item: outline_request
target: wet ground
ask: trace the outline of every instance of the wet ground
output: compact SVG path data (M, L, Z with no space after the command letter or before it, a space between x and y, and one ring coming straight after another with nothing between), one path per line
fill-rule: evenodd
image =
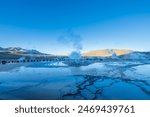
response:
M67 65L61 62L54 63L52 62L42 62L40 63L28 63L12 64L0 65L0 99L17 99L21 100L36 99L47 100L51 99L64 100L74 100L78 99L89 100L130 100L134 99L145 100L150 100L150 64L145 64L138 62L109 62L95 63L85 66L76 67Z

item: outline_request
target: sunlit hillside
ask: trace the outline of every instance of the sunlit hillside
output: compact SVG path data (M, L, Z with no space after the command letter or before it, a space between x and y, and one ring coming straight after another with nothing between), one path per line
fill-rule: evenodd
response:
M84 55L82 56L104 56L102 57L112 56L112 55L114 52L117 56L127 54L132 52L132 50L122 49L107 49L103 50L98 50L90 51L82 54Z

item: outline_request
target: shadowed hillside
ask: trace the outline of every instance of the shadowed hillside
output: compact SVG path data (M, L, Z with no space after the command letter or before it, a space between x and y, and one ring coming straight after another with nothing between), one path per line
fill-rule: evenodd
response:
M18 59L22 57L28 58L32 57L47 56L52 56L49 54L42 53L36 50L29 50L23 49L19 47L15 47L3 48L0 47L0 59Z

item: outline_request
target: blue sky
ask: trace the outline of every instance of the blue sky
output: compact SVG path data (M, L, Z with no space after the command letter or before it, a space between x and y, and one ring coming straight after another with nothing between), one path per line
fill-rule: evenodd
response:
M57 39L62 35L69 29L70 29L76 34L83 38L81 42L83 47L82 53L89 50L118 48L119 49L130 49L144 51L150 51L150 1L148 0L0 0L0 46L3 47L17 46L22 47L28 49L36 49L43 52L55 54L67 54L75 49L69 42L62 43Z

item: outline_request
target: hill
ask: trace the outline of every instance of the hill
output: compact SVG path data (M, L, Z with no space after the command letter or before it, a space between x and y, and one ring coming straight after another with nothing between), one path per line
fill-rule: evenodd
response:
M42 53L36 50L32 50L34 49L30 50L25 49L18 47L14 47L4 48L0 47L0 59L18 59L22 57L28 58L31 57L46 56L51 56L48 54Z
M113 55L114 53L118 56L128 54L134 52L132 50L120 49L106 49L102 50L96 50L87 52L82 54L82 56L95 56L108 57Z

